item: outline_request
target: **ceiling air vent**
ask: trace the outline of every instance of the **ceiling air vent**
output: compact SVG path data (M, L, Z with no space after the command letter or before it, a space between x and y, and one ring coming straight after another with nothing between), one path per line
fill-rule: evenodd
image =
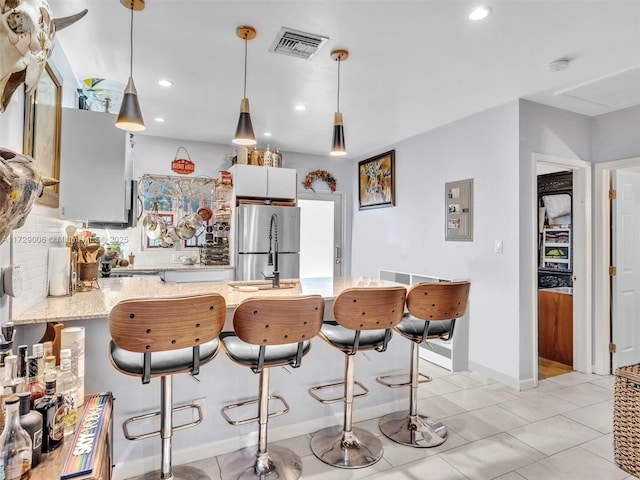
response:
M300 58L309 60L313 58L316 54L328 40L328 37L303 32L291 29L286 27L282 27L271 46L269 50L271 52L294 56Z

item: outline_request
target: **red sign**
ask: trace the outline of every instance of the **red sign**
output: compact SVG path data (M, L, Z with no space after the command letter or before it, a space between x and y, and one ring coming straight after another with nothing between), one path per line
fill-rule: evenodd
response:
M174 159L171 165L171 169L175 172L179 174L189 174L193 173L195 168L195 164L191 161L186 159Z

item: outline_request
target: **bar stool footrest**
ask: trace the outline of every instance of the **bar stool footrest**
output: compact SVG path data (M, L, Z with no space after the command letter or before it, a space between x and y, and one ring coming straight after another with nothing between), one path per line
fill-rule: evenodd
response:
M405 386L410 386L411 384L410 376L407 374L396 374L392 375L389 375L377 377L376 380L378 383L391 388L397 388ZM422 373L419 373L419 377L418 384L431 382L432 378ZM393 379L398 379L400 378L405 379L405 378L409 379L399 382L394 382Z
M233 420L226 412L238 408L245 406L259 403L260 399L255 399L224 406L221 410L221 414L229 424L237 426L238 425L243 425L258 421L259 417L257 416L249 418L237 420ZM286 414L290 411L290 407L283 397L279 395L270 395L268 400L278 400L283 405L282 409L275 411L269 411L268 416L269 419L275 417Z
M344 386L345 382L338 382L336 383L323 385L316 387L311 388L307 391L313 398L320 402L324 404L329 404L344 401L344 396L337 397L331 398L324 398L317 394L324 390L333 388L342 387ZM360 391L356 393L354 388L354 392L353 399L363 397L369 394L369 390L360 382L354 380L354 387L359 387Z
M137 416L131 417L123 422L123 431L126 439L131 440L141 440L160 435L160 430L142 434L134 435L129 432L128 426L134 423L152 418L161 416L161 412L159 411L154 412ZM197 419L187 423L178 426L172 427L172 432L174 432L195 426L202 422L204 417L201 406L197 404L184 404L172 408L172 412L182 411L189 409L194 409L198 412Z

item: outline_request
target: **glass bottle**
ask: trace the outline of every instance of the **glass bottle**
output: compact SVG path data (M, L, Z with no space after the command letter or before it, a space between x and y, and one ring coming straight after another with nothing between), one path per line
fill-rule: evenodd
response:
M64 440L64 403L62 395L56 392L56 375L45 374L46 382L45 387L46 391L45 395L36 401L33 408L42 415L43 419L42 446L42 453L48 453L54 450L63 444Z
M0 458L0 478L7 480L26 480L31 478L32 447L32 443L28 433L20 426L19 405L19 399L15 394L6 399L6 424L0 436L0 447L2 450Z
M43 352L45 360L48 356L53 356L53 342L49 341L47 341L43 343Z
M30 410L30 401L31 397L28 392L23 392L18 394L20 405L19 409L20 413L20 423L23 429L28 433L32 443L32 458L31 467L33 468L39 464L41 460L42 444L42 434L43 424L42 415L38 412L34 410Z
M30 406L33 406L34 402L45 395L45 389L43 385L40 380L39 372L38 367L38 359L34 357L28 357L28 378L27 382L26 391L30 393Z
M26 384L27 378L27 357L28 345L19 345L18 348L18 353L17 376L19 378L23 378Z
M64 399L65 410L64 425L64 432L65 436L73 434L75 430L75 426L77 419L77 378L73 373L71 369L71 349L62 349L60 354L61 358L59 376L57 381L59 394L60 392Z
M37 359L38 368L38 372L39 378L38 379L41 384L44 384L43 375L44 377L44 348L42 343L37 343L32 345L32 352L33 356Z
M12 393L18 393L24 391L25 384L24 379L17 376L18 356L14 355L9 356L5 357L5 375L9 378L4 385L11 389Z

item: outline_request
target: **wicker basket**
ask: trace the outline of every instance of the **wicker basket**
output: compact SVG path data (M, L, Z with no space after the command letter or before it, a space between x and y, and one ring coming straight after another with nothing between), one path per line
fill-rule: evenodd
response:
M614 456L616 464L623 470L632 475L640 477L640 364L617 368L614 398L614 417L613 421L614 435Z

